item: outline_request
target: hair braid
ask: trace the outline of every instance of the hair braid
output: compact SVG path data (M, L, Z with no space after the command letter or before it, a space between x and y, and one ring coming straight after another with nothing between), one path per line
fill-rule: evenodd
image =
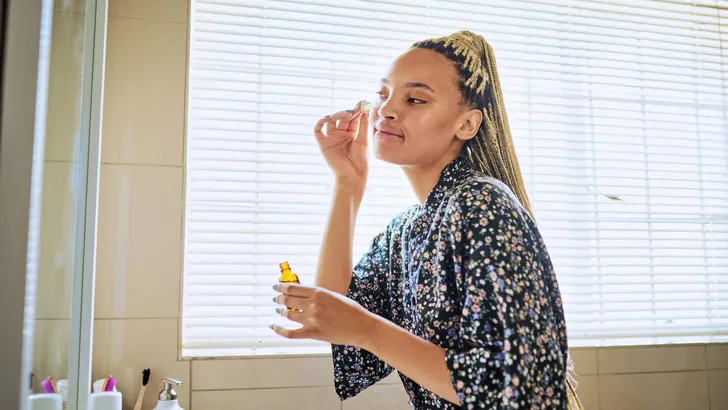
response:
M513 191L525 209L534 217L524 184L514 146L506 113L493 49L483 37L466 30L444 37L425 40L414 44L413 48L429 49L440 53L450 60L459 71L459 86L464 102L474 108L482 110L483 120L475 137L467 142L464 148L466 157L473 168L502 181Z

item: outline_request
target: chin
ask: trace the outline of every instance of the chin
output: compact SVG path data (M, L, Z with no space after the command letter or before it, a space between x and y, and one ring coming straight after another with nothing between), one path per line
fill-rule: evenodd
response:
M392 146L392 144L375 144L374 151L374 156L381 161L396 165L405 165L409 164L411 155L407 155L407 149L401 146Z

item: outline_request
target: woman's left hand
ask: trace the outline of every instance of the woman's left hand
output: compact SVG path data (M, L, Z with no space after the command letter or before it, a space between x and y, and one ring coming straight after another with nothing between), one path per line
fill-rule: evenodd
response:
M278 334L289 339L314 339L340 345L348 345L365 348L377 318L357 303L347 297L323 288L289 284L277 284L274 289L282 294L275 297L275 303L285 306L276 310L280 315L290 320L303 324L302 328L291 330L274 325L270 327ZM297 310L291 310L284 308L289 307Z

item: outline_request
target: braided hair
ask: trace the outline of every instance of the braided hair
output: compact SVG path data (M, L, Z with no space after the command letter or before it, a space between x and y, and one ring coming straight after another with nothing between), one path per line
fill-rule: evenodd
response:
M495 55L492 48L483 37L468 30L462 30L445 37L429 39L415 43L412 47L432 50L446 57L457 69L459 76L458 84L462 95L462 102L468 106L482 111L483 119L475 137L467 141L463 149L465 155L473 169L503 181L513 192L530 215L534 217L523 180L515 150L505 109L501 86L497 71ZM568 397L569 410L584 410L576 394L577 383L573 376L574 368L572 360L567 358L566 388Z
M524 184L515 150L505 109L493 50L483 37L467 30L463 30L446 37L428 39L414 44L411 48L420 48L435 51L446 57L458 69L459 79L459 88L462 94L462 102L468 106L482 111L483 119L475 137L468 141L464 147L464 153L470 164L476 170L500 180L510 188L530 215L534 217Z

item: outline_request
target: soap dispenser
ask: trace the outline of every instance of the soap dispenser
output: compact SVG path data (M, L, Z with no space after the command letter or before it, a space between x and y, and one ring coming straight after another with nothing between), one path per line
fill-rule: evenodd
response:
M169 378L164 378L160 381L164 383L164 385L158 396L158 401L157 406L152 410L183 410L180 406L178 401L178 397L176 392L171 385L179 385L183 384L181 381Z

